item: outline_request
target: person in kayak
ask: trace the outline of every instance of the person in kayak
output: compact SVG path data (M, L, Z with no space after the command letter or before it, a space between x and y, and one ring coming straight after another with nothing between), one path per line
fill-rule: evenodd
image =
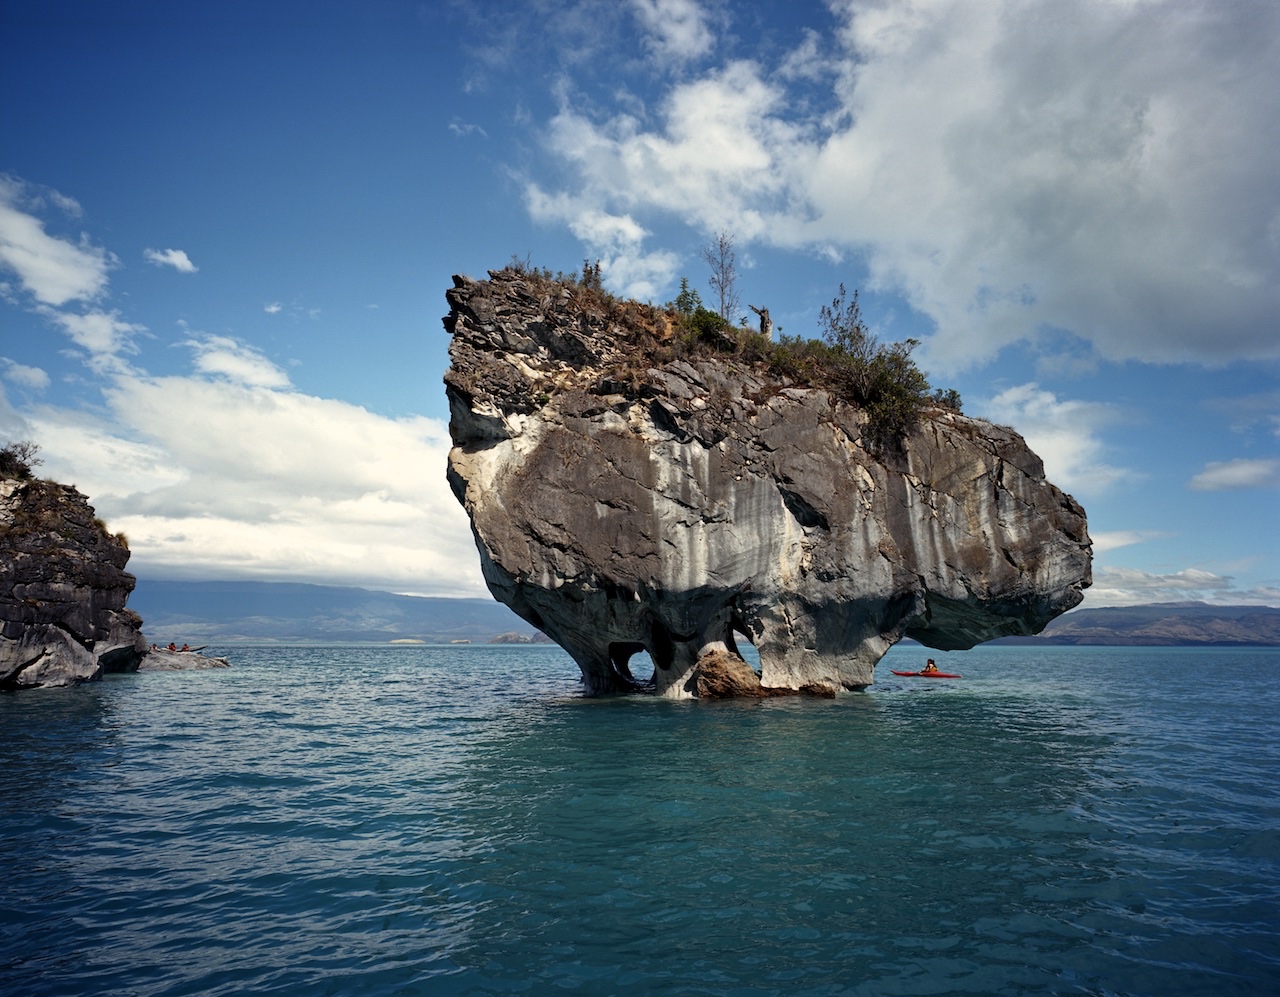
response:
M926 666L922 671L925 673L934 673L938 671L938 669L933 659L928 659Z

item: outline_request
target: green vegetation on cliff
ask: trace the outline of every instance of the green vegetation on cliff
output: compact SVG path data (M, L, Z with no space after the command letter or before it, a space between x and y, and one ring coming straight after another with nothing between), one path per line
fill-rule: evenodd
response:
M583 276L533 267L516 258L505 268L545 294L558 289L578 309L602 314L626 335L620 344L627 357L611 374L610 386L641 390L648 368L676 360L718 355L755 370L781 387L804 386L821 388L866 414L865 437L873 449L884 450L898 446L930 408L960 409L960 395L951 389L932 392L927 378L911 357L917 340L882 344L870 331L861 317L857 291L850 298L842 284L831 304L820 309L820 338L781 335L777 340L706 308L684 277L677 298L661 307L617 298L601 287L599 263L584 262Z

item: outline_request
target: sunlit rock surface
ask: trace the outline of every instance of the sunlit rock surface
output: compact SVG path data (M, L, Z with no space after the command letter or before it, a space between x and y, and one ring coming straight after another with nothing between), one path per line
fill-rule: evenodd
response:
M675 698L699 694L699 658L734 652L744 636L759 649L762 690L836 691L869 685L877 660L904 635L937 649L962 649L995 637L1036 633L1051 619L1078 604L1090 580L1090 545L1083 508L1044 478L1042 462L1013 431L943 409L932 410L900 448L879 455L863 443L864 414L822 390L772 380L761 368L724 356L684 359L658 348L639 358L628 343L670 341L670 321L641 305L613 303L578 288L507 269L481 282L458 276L448 294L452 365L445 378L451 409L450 483L470 516L487 584L497 598L564 647L579 665L588 691L602 694L636 687L628 662L642 648L652 656L656 691Z
M138 671L188 671L213 669L230 667L226 657L210 656L191 651L173 651L160 647L151 647L138 666Z

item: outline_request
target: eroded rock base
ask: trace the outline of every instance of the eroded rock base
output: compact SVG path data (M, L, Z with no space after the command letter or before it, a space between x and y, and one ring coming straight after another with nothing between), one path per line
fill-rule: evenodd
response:
M760 677L745 660L724 649L714 649L698 659L694 681L694 694L700 699L751 698L767 698L802 695L834 698L837 690L827 685L811 685L797 689L764 687Z

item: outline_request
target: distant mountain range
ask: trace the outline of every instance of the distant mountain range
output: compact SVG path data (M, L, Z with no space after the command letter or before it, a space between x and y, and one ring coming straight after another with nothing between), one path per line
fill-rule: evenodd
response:
M144 633L150 642L204 644L239 642L348 642L387 643L395 640L446 643L463 641L521 643L547 639L503 605L493 600L414 597L363 589L291 583L147 581L140 578L128 605L142 616Z
M1194 602L1076 610L1055 619L1037 637L1001 639L1001 643L1072 645L1170 646L1228 646L1233 645L1280 646L1280 609L1256 606L1216 606Z
M455 599L406 596L364 589L291 583L140 581L128 604L142 616L147 640L158 643L307 642L385 643L395 641L501 643L542 642L547 638L498 602L488 599ZM1152 605L1078 610L1055 619L1039 637L1005 638L1000 643L1106 645L1239 645L1280 646L1280 609L1254 606L1212 606L1202 603L1173 603Z

